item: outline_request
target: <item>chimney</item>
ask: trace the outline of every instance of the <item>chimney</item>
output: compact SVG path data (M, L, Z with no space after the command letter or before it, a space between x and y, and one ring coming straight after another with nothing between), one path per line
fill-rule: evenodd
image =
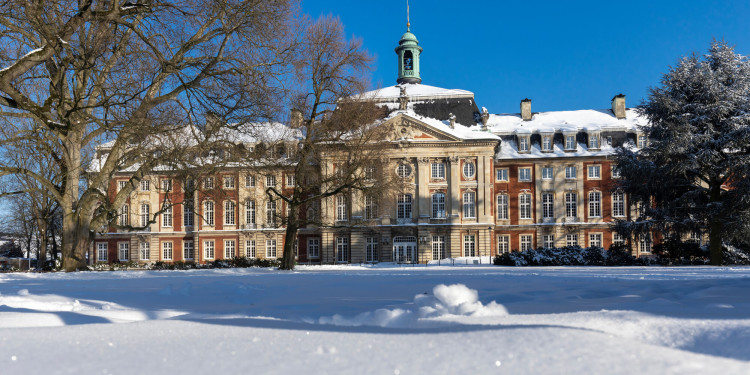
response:
M612 111L614 115L617 119L626 119L626 114L625 95L621 94L617 94L611 101L612 107Z
M486 130L488 125L489 117L490 116L488 110L484 107L482 107L481 118L482 126L482 130Z
M449 116L450 125L451 129L455 129L455 125L456 117L454 114L450 113Z
M302 112L300 110L296 109L292 109L290 115L290 127L295 129L301 127L303 120Z
M531 104L531 99L526 98L521 101L520 106L521 117L523 121L529 121L532 119Z

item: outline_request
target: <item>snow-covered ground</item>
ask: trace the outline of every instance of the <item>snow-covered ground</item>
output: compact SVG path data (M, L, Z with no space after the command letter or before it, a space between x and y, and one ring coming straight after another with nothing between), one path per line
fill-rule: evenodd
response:
M266 269L239 269L172 271L95 272L71 274L0 274L0 374L238 374L242 373L359 374L750 374L750 267L509 268L486 266L374 267L348 266L301 267L292 273Z

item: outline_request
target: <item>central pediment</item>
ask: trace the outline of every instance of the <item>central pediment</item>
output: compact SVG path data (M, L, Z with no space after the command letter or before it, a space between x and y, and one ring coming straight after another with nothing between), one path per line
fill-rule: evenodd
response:
M412 117L405 114L400 114L395 117L387 121L383 126L388 126L392 129L388 134L388 140L392 141L437 142L443 141L450 142L461 141L461 138L447 131L438 128L432 125ZM449 130L448 125L443 125Z

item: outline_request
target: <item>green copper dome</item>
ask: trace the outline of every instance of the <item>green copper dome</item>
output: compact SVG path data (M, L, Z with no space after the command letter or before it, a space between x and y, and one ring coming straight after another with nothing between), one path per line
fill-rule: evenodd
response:
M418 45L418 41L416 36L412 33L408 31L402 35L400 40L398 44L403 45L407 42L413 42L414 45Z
M395 50L398 56L398 75L397 84L410 83L417 84L421 83L420 70L420 56L422 51L417 38L407 26L407 32L402 35L399 41L399 45Z

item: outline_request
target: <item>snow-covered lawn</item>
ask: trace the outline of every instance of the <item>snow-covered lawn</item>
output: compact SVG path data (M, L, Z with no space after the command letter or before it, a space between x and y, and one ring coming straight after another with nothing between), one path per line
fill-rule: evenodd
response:
M239 374L243 373L358 374L750 374L750 267L510 268L486 266L444 267L417 267L303 266L293 273L264 269L168 271L95 272L71 274L0 274L0 374Z

